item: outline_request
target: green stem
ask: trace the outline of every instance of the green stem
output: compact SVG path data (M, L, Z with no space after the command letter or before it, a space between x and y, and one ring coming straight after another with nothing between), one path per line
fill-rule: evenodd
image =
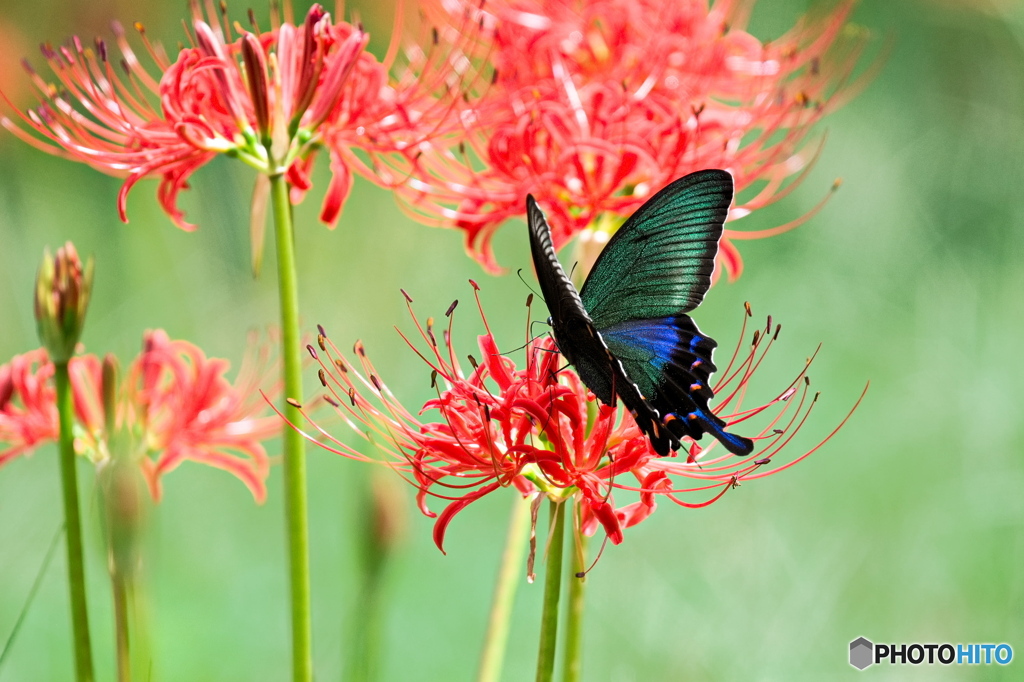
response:
M497 682L500 678L507 644L513 605L517 589L523 573L523 563L530 527L530 500L519 495L515 495L509 523L507 538L502 557L477 678L477 682Z
M583 620L585 589L585 577L576 577L586 570L586 553L587 537L580 535L568 577L569 589L566 618L565 658L563 662L563 682L579 682L582 678L582 642Z
M564 503L551 501L550 506L550 536L547 552L547 560L539 650L536 678L536 682L550 682L553 678L557 638L559 601L562 581L562 565L564 538Z
M129 637L128 590L125 577L116 568L111 575L114 606L117 678L117 682L131 682L131 662Z
M345 678L350 682L372 682L379 678L379 670L382 633L384 624L383 597L384 576L382 572L375 572L365 576L353 615L347 660L348 674Z
M312 678L312 648L306 468L303 437L296 429L286 428L283 433L285 501L289 558L292 630L293 678L296 682L309 682ZM275 224L282 334L285 396L301 402L303 396L301 370L301 341L298 318L298 297L292 213L287 182L282 175L271 176L271 195ZM294 424L302 423L300 410L287 402L283 408L285 417Z
M77 682L92 682L93 672L85 585L83 551L73 433L74 410L67 362L56 362L55 367L56 393L60 427L59 453L65 521L68 576L70 594L76 677Z

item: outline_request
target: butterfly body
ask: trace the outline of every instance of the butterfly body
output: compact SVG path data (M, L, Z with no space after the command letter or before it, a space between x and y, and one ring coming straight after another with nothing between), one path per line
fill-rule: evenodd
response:
M711 356L716 342L701 333L687 313L699 304L708 288L724 220L732 197L732 178L726 171L710 170L694 173L668 184L627 220L602 251L582 289L578 293L556 258L548 224L532 196L526 199L531 248L541 290L552 317L548 318L558 349L600 401L610 405L621 399L660 456L680 447L683 435L697 440L707 431L735 454L746 455L754 449L751 440L726 432L725 425L706 405L714 395L708 381L715 368Z

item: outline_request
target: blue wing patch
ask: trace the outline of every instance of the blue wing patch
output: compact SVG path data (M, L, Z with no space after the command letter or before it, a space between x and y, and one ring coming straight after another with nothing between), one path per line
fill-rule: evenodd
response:
M680 314L670 317L627 321L598 330L612 354L620 360L629 377L634 381L643 396L657 412L671 433L677 437L688 436L697 440L705 433L709 433L721 442L729 451L742 456L754 450L751 440L725 432L725 423L710 410L707 402L715 396L710 386L710 376L716 369L712 361L712 353L717 344L710 338L701 333L689 316Z

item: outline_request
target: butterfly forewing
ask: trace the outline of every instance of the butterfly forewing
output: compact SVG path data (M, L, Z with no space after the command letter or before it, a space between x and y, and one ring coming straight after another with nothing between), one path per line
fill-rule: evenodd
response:
M569 279L557 258L552 240L550 228L542 212L531 194L527 196L527 214L532 256L543 297L549 309L553 324L574 317L590 321L575 287Z
M733 195L733 177L724 170L704 170L680 178L658 192L624 223L602 251L580 293L583 306L599 330L632 319L666 318L693 310L702 300L710 285L718 244Z

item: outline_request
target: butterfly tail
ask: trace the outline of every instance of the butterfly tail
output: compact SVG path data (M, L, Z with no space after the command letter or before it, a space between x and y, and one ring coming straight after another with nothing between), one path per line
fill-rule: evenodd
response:
M664 420L664 424L675 440L688 436L694 440L700 440L706 432L716 439L733 454L740 456L747 456L753 451L754 447L752 440L726 431L724 422L713 413L699 406L694 406L693 410L684 414L670 413ZM674 444L673 449L678 448L678 444Z
M749 455L754 450L754 445L751 439L727 432L723 421L713 414L699 409L694 413L697 420L705 432L711 435L733 454L741 457Z

